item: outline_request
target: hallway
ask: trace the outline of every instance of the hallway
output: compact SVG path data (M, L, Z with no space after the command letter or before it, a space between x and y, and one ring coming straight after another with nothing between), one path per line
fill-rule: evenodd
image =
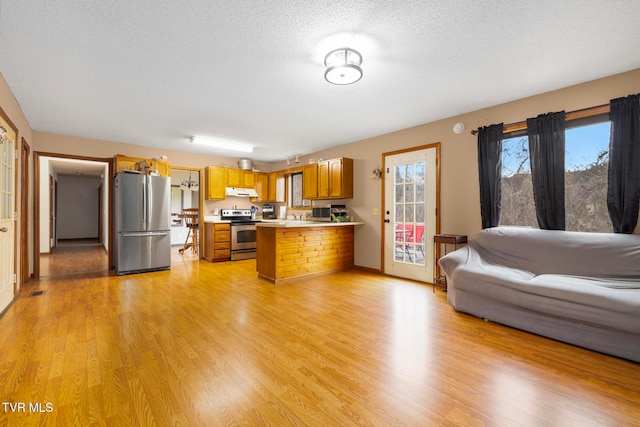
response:
M60 241L56 247L52 249L50 254L40 254L40 277L55 277L88 273L92 273L103 272L107 274L109 270L108 261L108 253L98 239L73 239L75 240Z

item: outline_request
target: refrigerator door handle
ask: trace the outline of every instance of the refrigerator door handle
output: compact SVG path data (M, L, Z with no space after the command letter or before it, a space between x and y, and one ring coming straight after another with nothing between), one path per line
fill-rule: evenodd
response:
M143 206L143 210L144 226L145 230L149 230L149 211L148 213L149 205L149 193L148 188L149 182L147 176L143 176L143 195L142 200Z
M158 236L165 236L169 234L168 230L167 232L128 232L130 233L124 232L120 234L124 237L137 237Z

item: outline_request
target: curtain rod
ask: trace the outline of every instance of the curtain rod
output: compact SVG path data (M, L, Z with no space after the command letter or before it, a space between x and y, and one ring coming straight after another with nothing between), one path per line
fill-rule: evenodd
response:
M608 114L610 111L610 104L587 108L566 113L565 120L568 121L591 117L603 114ZM527 130L527 125L526 121L517 122L505 125L504 124L503 131L505 133ZM478 128L471 131L472 136L478 134Z

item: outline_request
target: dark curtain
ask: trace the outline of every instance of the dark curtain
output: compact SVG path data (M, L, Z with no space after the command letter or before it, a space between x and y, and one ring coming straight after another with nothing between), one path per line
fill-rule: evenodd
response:
M564 178L565 168L565 116L564 112L542 114L535 118L527 119L527 131L529 144L530 158L535 206L538 224L541 229L560 230L565 230L565 182Z
M501 180L502 158L503 123L486 127L481 127L478 131L478 157L480 192L480 203L481 207L482 229L499 226L501 205Z
M609 213L615 233L632 233L636 226L638 217L640 196L640 93L623 98L613 99L610 104L610 111L611 129L609 151L608 186L607 201Z

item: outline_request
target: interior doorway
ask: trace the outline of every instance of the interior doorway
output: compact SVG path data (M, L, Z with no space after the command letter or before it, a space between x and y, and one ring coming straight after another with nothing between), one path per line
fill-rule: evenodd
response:
M203 219L204 191L203 184L203 170L199 168L194 168L178 166L171 166L171 258L172 264L189 261L196 261L200 259L204 249L203 228L204 230ZM186 209L197 209L198 215L197 230L190 229L183 215ZM197 239L197 246L180 251L187 246L188 242L193 242L194 235Z
M383 205L384 212L383 221L383 267L386 274L429 283L433 280L434 254L433 236L439 232L440 224L439 217L440 175L439 167L440 143L395 152L383 153L384 182Z
M110 188L110 178L113 174L113 159L63 155L64 154L34 152L34 278L42 277L44 272L49 276L83 273L108 273L113 266L112 243L112 198ZM45 269L41 268L41 262L46 262Z

